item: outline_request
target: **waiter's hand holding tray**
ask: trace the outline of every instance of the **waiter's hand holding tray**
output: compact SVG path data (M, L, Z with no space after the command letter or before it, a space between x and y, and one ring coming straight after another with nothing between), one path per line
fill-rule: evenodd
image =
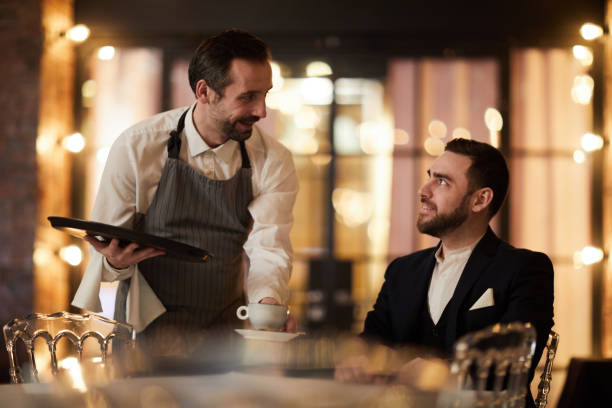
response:
M48 219L53 227L80 238L90 236L101 242L109 242L114 238L118 238L120 247L124 247L133 242L143 247L150 247L164 251L166 256L184 261L193 262L205 262L212 256L208 251L173 240L129 229L92 221L63 217L50 216Z

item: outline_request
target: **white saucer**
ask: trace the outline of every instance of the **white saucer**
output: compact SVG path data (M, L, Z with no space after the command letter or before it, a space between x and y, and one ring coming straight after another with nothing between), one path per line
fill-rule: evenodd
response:
M253 340L260 340L280 342L286 342L304 333L294 333L271 331L262 330L242 329L235 329L235 331L241 335L246 339Z

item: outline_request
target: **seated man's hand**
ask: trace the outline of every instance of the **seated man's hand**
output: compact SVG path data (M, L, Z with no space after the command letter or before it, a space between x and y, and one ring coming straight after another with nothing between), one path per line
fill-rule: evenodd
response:
M87 235L84 238L95 250L103 255L111 266L116 269L125 269L131 265L136 264L146 259L165 254L164 251L148 247L140 249L138 244L131 243L122 249L119 245L119 240L115 238L109 243L100 242L94 237Z
M334 372L334 379L343 382L370 383L374 380L374 374L369 372L369 358L365 355L355 355L342 360L336 364Z
M349 338L339 342L337 346L338 353L338 359L335 366L334 376L336 380L343 382L350 382L380 384L392 382L397 374L399 355L391 348L378 344L370 345L358 338Z
M445 361L437 358L425 359L417 357L404 364L400 369L397 377L396 382L426 391L436 391L441 389L446 385L450 378L450 369L449 364Z
M282 331L291 333L295 333L297 330L297 322L290 313L289 314L285 323L285 324L281 330ZM269 297L263 297L259 302L259 303L266 304L279 304L279 303L276 299Z

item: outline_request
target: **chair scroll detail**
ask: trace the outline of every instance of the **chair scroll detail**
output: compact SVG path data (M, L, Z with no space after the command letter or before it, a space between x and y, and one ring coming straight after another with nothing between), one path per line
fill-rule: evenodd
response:
M119 338L127 344L127 350L133 350L135 346L135 331L131 325L115 321L98 315L86 314L82 315L62 312L51 314L34 313L24 319L14 318L3 327L3 331L7 350L9 357L9 372L12 383L24 383L24 378L17 354L17 343L19 339L24 343L29 363L29 378L33 381L39 381L34 352L34 346L37 339L41 338L45 340L50 354L51 371L53 375L58 374L57 345L61 339L66 338L76 346L78 362L82 362L84 345L85 341L90 338L95 338L99 344L101 361L108 369L109 344Z
M497 324L463 336L455 344L454 357L451 366L451 372L456 379L454 403L448 404L455 407L469 406L485 407L523 407L525 402L530 365L535 350L536 338L536 332L530 323L515 322L507 324ZM473 390L472 398L465 398L466 390Z
M559 341L559 334L551 330L548 339L546 346L546 359L538 387L538 393L535 402L536 408L545 408L547 404L548 396L550 392L550 386L552 378L552 369Z

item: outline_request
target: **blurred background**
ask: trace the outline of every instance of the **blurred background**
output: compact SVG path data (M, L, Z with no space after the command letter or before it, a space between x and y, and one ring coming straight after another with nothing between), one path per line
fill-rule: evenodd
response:
M88 260L86 244L49 227L47 216L89 217L109 147L122 130L156 112L191 104L194 98L187 81L187 68L191 54L203 38L227 28L243 28L267 41L273 54L274 87L267 98L268 115L259 125L292 151L300 183L291 238L295 252L290 306L302 329L359 332L380 288L387 264L394 258L436 243L415 231L416 191L426 177L426 170L450 138L463 137L488 142L502 149L510 165L511 185L508 200L492 224L497 234L514 245L548 253L555 266L555 329L561 337L552 384L560 385L570 357L612 357L612 269L609 256L612 237L612 155L610 151L612 52L606 1L478 1L466 3L439 1L213 1L183 0L168 1L4 0L0 3L0 102L0 218L0 323L35 312L50 313L62 310L80 312L69 305ZM106 316L112 317L115 286L106 284L101 294ZM0 351L0 380L8 381L6 353Z

